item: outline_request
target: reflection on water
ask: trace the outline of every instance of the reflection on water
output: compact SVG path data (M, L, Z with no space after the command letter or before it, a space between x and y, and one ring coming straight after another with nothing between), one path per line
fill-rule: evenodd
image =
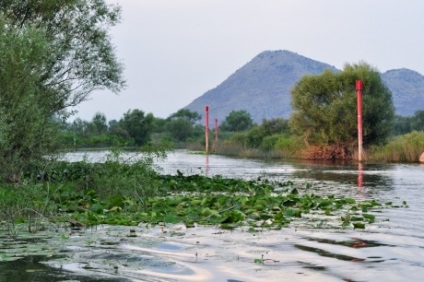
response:
M296 223L283 230L260 230L252 234L245 229L234 231L219 230L214 227L199 227L188 229L183 226L166 226L164 230L158 227L148 228L144 226L136 227L137 237L127 238L128 227L100 226L96 231L73 235L63 243L53 236L46 238L52 247L56 245L58 251L41 257L30 255L12 262L1 262L7 250L19 248L4 237L0 238L0 281L52 281L70 279L82 281L123 281L127 279L133 281L419 281L424 275L424 226L422 222L424 211L424 165L404 164L379 165L348 163L340 164L305 162L268 162L229 158L221 156L188 154L184 151L178 151L169 155L167 159L156 161L158 171L168 174L175 174L178 170L185 174L222 175L226 177L253 179L264 176L279 181L291 180L301 192L308 193L342 195L360 200L374 197L382 202L407 203L409 208L385 208L379 213L375 213L378 221L362 230L336 229L319 224L313 229ZM105 161L104 152L97 152L86 156L88 161ZM83 158L82 152L65 155L68 160L79 160ZM31 244L46 244L42 239Z
M25 282L34 281L39 282L62 281L71 281L90 282L98 282L102 281L111 282L125 282L130 280L121 278L97 277L80 275L76 273L62 269L56 269L48 266L43 262L51 261L63 257L30 256L26 256L21 259L15 261L3 262L0 263L0 282Z
M362 188L363 186L363 165L364 164L360 163L358 165L358 171L357 184L358 188Z

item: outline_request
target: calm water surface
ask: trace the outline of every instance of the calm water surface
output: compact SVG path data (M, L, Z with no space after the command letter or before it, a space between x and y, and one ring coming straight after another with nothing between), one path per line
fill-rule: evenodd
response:
M130 227L100 226L96 228L73 233L67 230L53 234L49 233L33 241L32 248L39 246L43 251L49 243L49 255L37 256L40 251L28 249L28 255L16 261L2 262L1 258L13 248L26 248L4 235L0 237L0 281L201 281L422 281L424 274L424 165L415 164L375 165L270 162L191 154L184 151L178 151L169 155L167 159L156 161L157 169L166 174L175 174L178 170L185 174L219 175L249 179L265 177L280 181L292 180L300 191L321 194L338 194L359 200L371 198L400 205L404 200L409 207L383 209L377 216L377 222L367 226L365 230L343 230L320 224L312 228L310 222L296 223L286 229L277 231L265 230L256 234L249 233L245 230L225 231L210 227L199 227L188 229L181 225L147 228L143 226L133 228L137 233L137 238L129 237ZM95 152L85 156L88 161L105 161L104 152ZM84 153L69 153L64 158L75 161L84 159ZM265 264L255 264L255 259L265 258Z

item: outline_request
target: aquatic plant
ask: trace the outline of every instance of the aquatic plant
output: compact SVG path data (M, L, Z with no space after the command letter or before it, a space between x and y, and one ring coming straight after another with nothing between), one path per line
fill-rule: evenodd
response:
M397 162L418 162L420 156L424 151L424 131L413 131L413 132L400 136L398 136L393 139L383 147L375 147L371 148L369 155L369 159L372 161Z

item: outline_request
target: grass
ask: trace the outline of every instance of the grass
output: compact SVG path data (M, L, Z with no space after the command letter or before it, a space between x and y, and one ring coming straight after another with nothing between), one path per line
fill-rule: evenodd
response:
M424 131L415 131L408 134L396 137L384 146L380 147L373 147L369 149L368 156L368 161L391 162L395 162L399 163L401 162L414 163L419 162L419 157L424 151Z
M296 140L292 137L278 136L272 136L264 139L262 145L258 148L251 148L246 145L246 141L241 135L237 138L220 141L216 153L222 155L250 158L295 159L324 159L329 157L324 154L324 157L318 154L323 151L324 146L306 146L302 140ZM418 163L420 157L424 152L424 131L415 131L408 134L396 137L389 141L386 145L378 146L372 146L365 149L364 153L366 161L371 162L402 163ZM335 158L351 160L357 159L355 148L351 148L345 155L342 151L334 151ZM331 146L327 146L330 151L329 156L332 149Z

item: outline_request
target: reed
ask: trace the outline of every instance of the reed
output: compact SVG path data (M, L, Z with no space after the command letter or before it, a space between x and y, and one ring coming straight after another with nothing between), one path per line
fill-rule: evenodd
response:
M414 131L408 134L396 137L383 147L373 147L369 149L368 156L368 161L394 162L419 162L419 157L424 151L424 131Z

